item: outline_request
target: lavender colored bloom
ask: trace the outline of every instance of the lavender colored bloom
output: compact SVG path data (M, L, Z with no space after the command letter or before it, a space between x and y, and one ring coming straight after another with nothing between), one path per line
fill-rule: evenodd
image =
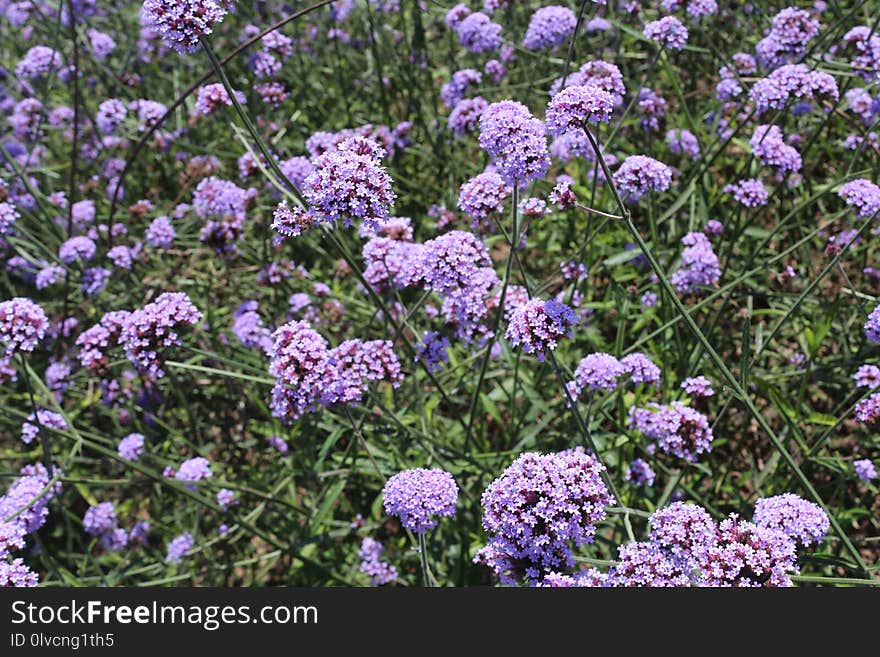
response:
M618 379L626 373L626 368L617 358L609 354L600 352L588 355L581 360L574 373L574 380L568 383L568 389L574 399L578 398L584 389L612 391L616 389Z
M559 208L564 210L573 206L577 199L576 195L571 188L575 181L569 176L563 174L557 178L557 182L548 198L552 203L556 204Z
M540 581L549 573L574 564L573 548L593 542L597 524L605 518L605 508L615 503L600 476L604 468L598 460L579 448L551 454L526 453L519 456L483 493L483 527L490 535L489 543L476 554L475 561L491 568L504 584L514 584L523 579L533 583Z
M877 478L877 470L872 461L868 459L861 459L853 462L853 466L857 477L861 480L867 482Z
M792 585L791 575L798 572L795 556L795 543L781 531L760 527L748 522L742 521L735 514L731 515L720 524L715 544L700 551L698 557L702 585L713 587L788 587Z
M12 234L14 222L20 217L15 205L6 201L2 201L0 204L0 236Z
M96 245L91 239L85 236L77 236L69 239L60 246L58 254L61 261L66 264L71 264L79 260L88 261L95 257L96 249Z
M194 547L194 540L192 535L187 532L176 537L168 544L167 549L166 562L175 564L179 564L183 558Z
M661 549L651 542L634 542L620 547L618 562L609 570L609 585L616 587L690 587L691 581L685 565L677 561L666 551Z
M478 96L471 99L461 99L454 107L448 118L448 128L453 132L456 137L462 137L475 130L479 124L479 120L489 104L484 98Z
M682 24L680 20L672 16L667 16L658 20L647 23L644 28L643 33L645 37L665 47L675 50L682 50L687 42L688 36L688 29Z
M287 443L285 439L279 436L272 435L268 437L268 441L270 445L276 450L282 454L287 454L289 448Z
M416 359L424 362L427 369L433 373L439 371L442 367L444 363L448 362L449 358L447 351L450 345L449 339L433 331L427 331L422 341L416 348Z
M732 195L736 201L748 208L754 208L766 205L769 199L769 194L765 186L758 179L746 179L724 187L724 192Z
M802 165L801 155L791 146L785 143L781 130L776 125L761 125L756 127L750 142L754 154L762 164L774 167L782 174L800 171Z
M830 526L829 518L823 510L816 504L791 493L786 493L780 495L760 499L756 502L753 521L757 526L777 530L781 532L804 547L808 547L812 544L819 545L827 534Z
M453 30L457 30L458 26L464 18L466 18L471 12L470 8L465 3L459 3L447 11L444 19L447 26Z
M650 292L645 292L641 299L641 303L643 307L655 307L657 303L658 299L658 294Z
M614 107L614 101L612 95L598 86L589 83L584 85L566 87L552 98L547 108L546 121L548 132L553 135L563 134L571 130L579 130L585 127L588 121L595 123L603 122L609 123Z
M116 47L116 43L110 35L95 29L88 29L87 34L94 59L100 61L104 60Z
M70 380L71 368L66 362L51 362L45 373L45 380L48 388L57 394L56 398L60 399L63 394L70 385Z
M685 247L682 252L680 268L672 274L670 281L679 293L696 293L700 291L700 287L711 286L717 284L721 274L718 259L712 248L711 244L705 234L701 232L691 232L684 236L681 241Z
M176 232L172 223L168 216L162 215L155 218L150 224L145 233L145 239L148 244L156 248L170 249L176 236Z
M499 85L506 75L506 70L502 62L495 59L492 59L487 61L484 67L485 72L493 84Z
M221 22L228 12L226 4L221 0L145 0L143 7L143 16L146 21L164 40L168 46L180 53L188 53L197 50L200 44L200 39L212 33L214 24Z
M873 309L863 327L868 340L876 344L880 344L880 304Z
M857 420L864 423L873 424L880 416L880 393L873 393L868 397L858 402L855 407L854 411L854 415Z
M28 80L32 80L43 77L60 68L62 63L62 58L60 53L46 46L38 45L29 49L16 65L15 70L16 77Z
M652 158L641 155L628 156L613 175L614 182L624 194L636 200L651 190L656 191L664 191L668 189L671 183L672 175L668 166Z
M391 188L391 179L381 163L386 151L376 142L363 137L353 137L342 141L335 150L326 152L314 161L315 170L305 179L303 192L311 207L309 212L318 214L322 220L330 222L343 221L346 226L350 226L355 218L360 218L365 224L374 228L389 218L389 210L397 197Z
M128 535L128 543L135 545L146 544L147 536L150 527L150 523L146 521L138 521L134 523Z
M0 303L0 344L5 345L5 360L11 359L16 353L31 353L45 336L48 323L48 318L40 306L28 298L22 297L17 297Z
M446 233L425 243L415 266L419 272L417 277L423 280L427 288L442 295L448 295L460 289L469 288L478 275L478 269L492 265L486 246L472 233L455 230Z
M461 45L474 54L479 54L494 51L500 47L502 42L501 35L502 26L494 22L486 15L480 12L474 12L461 20L458 24L456 29Z
M229 107L233 106L233 101L223 84L219 83L212 83L199 88L197 94L197 98L191 115L195 118L206 116L214 112L220 107L225 106ZM235 93L236 98L240 104L244 104L246 99L243 93L236 90Z
M450 517L455 515L458 496L458 488L451 474L440 469L429 470L420 468L400 472L389 479L383 488L383 503L386 514L399 518L403 527L417 534L423 534L438 525L437 516Z
M665 116L668 105L665 99L661 96L648 88L643 88L639 90L638 105L642 115L640 121L640 125L645 132L657 131L660 129L660 125Z
M880 367L873 365L866 364L859 367L853 378L857 387L865 387L872 388L880 386Z
M168 348L182 343L178 332L185 326L194 325L202 319L202 313L193 305L186 293L173 293L167 292L162 294L154 301L124 317L118 341L124 348L127 357L138 370L150 378L160 378L165 375L162 368L163 352Z
M849 205L857 208L859 217L866 218L872 217L880 213L880 187L873 183L865 179L856 179L843 185L839 191L839 196Z
M174 478L179 481L194 482L205 480L212 477L213 474L210 467L210 463L205 457L194 457L183 462L177 470Z
M315 223L316 218L312 213L308 212L297 206L291 209L284 199L275 209L273 213L273 221L270 227L278 234L275 239L276 244L281 242L286 239L300 236L304 232Z
M620 361L626 374L628 374L632 382L638 384L644 383L649 384L658 385L661 379L661 370L644 354L640 352L635 352L623 357Z
M136 433L131 433L123 438L118 445L118 453L120 457L132 461L138 461L143 453L144 450L145 438L142 434Z
M118 527L115 506L110 502L104 502L94 506L90 506L83 518L83 528L89 535L98 537Z
M545 175L550 163L546 140L546 130L543 122L533 117L526 105L510 100L505 100L488 106L480 118L480 144L490 157L499 175L510 185L517 184L524 185Z
M561 337L571 337L572 333L571 327L577 323L577 317L572 309L566 305L553 300L544 300L535 298L515 309L511 316L505 335L512 347L521 347L525 353L536 355L539 361L543 361L547 350L554 351Z
M89 268L84 270L81 283L81 289L84 295L89 298L93 297L102 291L106 286L112 272L102 267Z
M122 124L126 117L128 111L124 103L117 99L108 99L99 105L95 118L96 125L103 134L108 135L114 134Z
M271 348L272 344L271 331L264 325L260 315L256 312L256 308L245 310L241 310L248 302L244 302L240 307L241 312L236 311L232 329L234 334L242 345L247 348L258 348L267 353Z
M167 107L161 103L147 99L139 99L129 103L129 109L137 113L139 123L138 128L139 132L144 132L156 125L159 121L167 112Z
M655 480L656 474L648 463L642 459L635 459L628 465L625 475L625 479L637 486L652 486Z
M392 582L396 580L398 576L397 568L381 560L380 558L384 548L381 543L369 537L364 537L359 550L359 556L361 560L359 571L371 577L370 582L372 586L384 585Z
M710 451L713 433L706 416L680 402L674 402L664 407L653 403L645 408L631 407L629 415L630 427L641 432L648 438L656 441L662 451L689 461L696 461L698 454Z
M482 76L480 72L474 69L468 68L459 70L452 74L451 80L443 85L440 94L441 100L449 107L455 107L464 99L464 95L471 86L480 84L482 80Z
M77 338L76 343L80 348L79 359L82 366L98 374L104 373L108 364L108 353L111 348L117 345L122 328L130 315L129 311L112 311L104 315L98 324L85 331Z
M45 428L61 430L66 430L68 426L63 416L55 412L44 409L37 409L36 415L33 413L29 414L26 421L22 424L21 433L21 440L26 444L30 444L38 435L40 430Z
M217 504L220 506L223 511L227 511L230 506L236 503L234 490L223 488L217 492L216 497Z
M284 174L293 185L298 189L302 189L307 178L312 172L314 168L310 160L303 156L296 156L283 161L279 163L279 167Z
M566 7L552 5L538 9L532 14L528 28L522 44L525 49L530 50L551 49L568 42L575 29L576 23L576 18L572 10Z
M695 397L709 397L715 394L711 384L711 381L704 376L700 376L692 377L685 379L680 386L686 393Z
M700 157L700 151L699 144L696 137L689 131L685 129L678 129L674 130L669 130L666 135L666 140L670 150L675 154L685 154L693 160L698 160Z
M473 219L475 227L479 225L479 221L488 217L493 214L504 212L504 200L512 193L512 189L496 171L486 171L466 181L461 187L457 206Z
M654 512L650 518L650 541L673 554L679 560L691 560L695 553L714 544L716 539L717 527L715 522L704 508L698 505L679 502L673 503Z
M418 276L416 265L421 254L425 247L420 244L397 240L387 237L375 237L365 244L363 251L363 257L365 265L364 274L364 279L378 290L383 290L392 287L403 288L413 283Z
M62 282L65 277L65 270L62 266L55 265L42 268L36 273L35 284L38 290L42 290L55 284Z
M759 114L772 110L782 110L790 99L807 100L827 100L835 103L839 98L839 90L836 82L832 76L824 72L810 69L805 64L790 64L782 66L771 73L768 77L758 80L749 92L749 98L755 105L755 110Z
M50 480L43 465L24 467L21 472L22 476L14 480L4 495L0 497L0 519L4 520L15 515L15 518L7 523L0 522L0 532L4 537L5 546L3 550L23 547L25 535L35 532L44 525L48 516L48 501L60 491L60 483L43 492ZM0 557L0 564L6 561Z

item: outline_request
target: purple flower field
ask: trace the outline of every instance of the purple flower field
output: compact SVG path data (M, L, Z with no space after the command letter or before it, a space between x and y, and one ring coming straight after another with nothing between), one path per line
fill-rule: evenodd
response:
M572 0L568 2L353 0L236 2L232 0L0 0L0 440L0 586L312 586L733 587L880 586L880 219L880 19L869 3L833 0L785 4L723 0Z

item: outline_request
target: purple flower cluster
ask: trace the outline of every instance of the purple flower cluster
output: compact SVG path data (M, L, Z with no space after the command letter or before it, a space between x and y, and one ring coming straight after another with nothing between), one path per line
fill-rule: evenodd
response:
M485 13L475 12L470 14L459 22L456 28L461 45L474 54L479 54L498 50L502 43L501 34L502 26L493 22Z
M483 526L490 536L488 544L477 553L474 561L487 565L504 584L514 584L524 579L531 583L537 583L550 573L574 564L573 548L593 542L597 524L605 518L605 508L615 503L600 476L604 468L595 457L578 448L550 454L526 453L519 456L482 494Z
M690 377L686 379L681 383L680 387L688 394L695 397L709 397L715 394L711 384L711 381L704 376L700 375L695 377Z
M496 213L504 212L504 201L512 193L512 189L496 171L490 170L479 174L462 184L459 194L458 207L473 219L476 228L480 221Z
M544 123L534 117L526 106L516 101L506 100L489 105L481 115L479 143L491 158L498 173L510 185L519 184L523 186L545 175L550 164L546 138L546 129Z
M32 443L37 437L41 429L54 429L63 431L69 428L63 416L55 412L44 409L37 409L36 414L30 413L21 428L21 439L23 443L28 444Z
M880 186L877 185L866 179L856 179L844 184L839 191L839 195L847 204L856 208L858 212L858 216L865 218L873 217L880 212Z
M384 549L381 543L369 537L364 537L359 550L359 557L361 560L359 571L369 576L371 585L376 586L388 584L396 580L398 576L397 568L381 560L381 555Z
M749 92L749 98L754 103L757 114L761 114L770 110L782 110L792 98L798 101L823 100L835 102L840 98L837 84L833 77L827 73L809 69L805 64L788 64L777 69L768 76L757 81Z
M701 287L717 285L721 274L718 259L709 240L703 232L691 232L684 236L681 241L685 247L682 252L680 267L670 276L670 281L679 293L698 293Z
M176 236L176 232L172 223L168 216L162 215L155 218L148 227L145 234L145 239L148 245L158 248L166 249L170 249Z
M676 50L682 50L687 43L688 35L688 31L678 18L671 16L667 16L658 20L647 23L644 28L643 33L645 37L659 44L664 47Z
M375 228L388 219L390 207L394 204L396 196L391 187L391 179L381 163L387 152L376 141L363 137L352 137L343 141L333 150L328 150L313 161L314 169L304 182L303 193L310 205L309 212L318 216L322 221L335 222L342 220L346 226L350 226L355 218L361 219L365 225Z
M2 201L0 204L0 236L5 235L13 234L13 225L20 216L15 205L7 201Z
M696 161L700 158L700 149L698 141L695 135L691 132L685 129L677 129L673 130L669 130L666 135L666 142L671 152L675 154L684 154Z
M449 360L448 349L450 345L449 339L433 331L428 331L425 335L422 341L416 348L416 358L424 362L426 367L430 372L434 373L441 369L443 365Z
M474 98L460 100L454 107L448 118L448 127L456 137L462 137L475 130L479 124L479 120L489 104L484 98L478 96Z
M726 185L723 190L726 193L731 194L736 201L746 207L750 208L754 208L766 205L769 199L769 194L766 188L760 180L754 179L746 179L736 183Z
M649 464L644 460L639 458L632 461L627 468L625 474L625 479L633 484L637 486L653 486L656 474Z
M174 478L179 481L194 482L202 481L211 478L213 474L210 467L210 463L205 457L194 457L183 462L175 472Z
M880 304L872 310L863 326L867 339L876 344L880 344Z
M17 297L0 303L0 344L4 344L4 353L0 359L0 363L8 363L16 353L31 353L45 336L49 321L41 307L30 299L22 297Z
M878 477L877 470L873 463L870 459L860 459L854 461L853 464L854 470L858 478L863 481L868 482Z
M82 522L84 531L89 535L100 538L100 544L106 551L117 551L122 549L128 544L128 535L123 529L119 528L115 506L110 502L103 502L88 508Z
M186 293L177 293L165 292L143 308L133 311L124 318L118 340L125 350L126 356L139 371L150 379L160 378L164 376L162 364L164 351L170 347L183 344L178 333L183 327L197 324L202 318L202 313L193 305Z
M480 84L482 80L482 75L479 71L469 68L456 71L452 76L451 80L442 86L440 94L441 99L448 107L452 108L456 106L464 99L464 95L471 86Z
M525 49L530 50L551 49L567 42L574 32L576 24L576 17L571 9L556 5L552 5L536 10L532 15L522 44Z
M766 37L759 42L756 47L756 52L761 65L767 69L774 69L788 62L796 62L804 57L807 43L817 34L819 27L819 22L811 17L808 11L792 7L788 7L779 12L773 19L771 28Z
M437 517L450 517L455 515L459 489L451 474L440 469L415 468L401 472L388 479L383 490L383 505L386 513L399 519L404 528L417 534L423 534L438 525Z
M680 402L675 401L670 404L662 406L652 402L646 408L632 407L629 413L629 422L632 429L639 431L646 437L655 441L663 452L690 461L696 461L698 455L710 451L713 438L713 432L706 416Z
M756 526L777 530L783 533L801 545L807 547L813 544L819 545L827 534L830 526L829 518L823 510L816 504L791 493L786 493L780 495L760 499L756 502L753 520Z
M613 175L614 182L624 195L637 200L650 191L664 191L669 188L672 178L672 174L668 166L652 158L642 155L628 156Z
M320 406L357 402L365 393L369 381L386 381L397 387L403 378L399 361L392 350L390 341L375 340L371 341L349 340L330 350L326 341L306 321L294 321L281 326L272 335L273 343L268 352L270 358L269 373L276 378L271 403L273 415L287 422L297 418L305 412L314 411Z
M179 564L182 560L192 549L195 543L192 534L187 532L180 535L171 540L167 546L166 562L174 564Z
M123 326L128 320L131 313L127 311L112 311L105 314L98 324L85 331L77 338L76 343L80 349L79 358L81 365L96 374L103 375L109 364L109 351L118 345Z
M793 173L801 170L802 164L802 158L795 148L785 143L782 132L777 125L758 125L755 130L749 142L754 154L762 164L776 168L780 174Z
M539 361L544 361L546 352L555 350L560 338L572 336L572 326L578 322L577 316L569 306L554 300L544 300L535 298L517 307L512 313L505 335L512 347L521 347L526 354L535 354Z
M145 438L142 434L136 433L131 433L120 440L117 450L120 457L132 461L138 461L143 454L145 442Z
M193 52L198 49L201 38L211 34L216 23L221 22L227 13L227 4L222 0L145 0L143 7L143 15L149 25L159 33L169 47L181 53Z
M192 112L192 117L201 117L209 115L222 106L232 106L233 102L223 84L219 83L213 83L208 85L203 86L198 89L196 102ZM242 105L247 101L243 93L239 91L235 91L236 98Z
M560 135L572 130L579 130L586 127L588 121L595 123L603 122L609 123L614 107L614 101L610 93L593 84L568 86L553 97L548 105L546 113L546 123L548 132L553 135Z
M61 54L51 48L42 45L38 45L29 49L17 64L15 68L15 73L17 77L27 80L32 80L44 77L50 73L56 71L61 67L62 61Z

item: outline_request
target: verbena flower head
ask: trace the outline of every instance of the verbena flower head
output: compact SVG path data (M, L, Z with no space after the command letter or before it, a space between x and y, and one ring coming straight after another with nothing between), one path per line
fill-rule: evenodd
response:
M880 186L877 185L866 179L857 179L844 184L837 194L849 205L855 207L858 211L858 216L868 218L880 214Z
M15 73L17 77L27 80L32 80L44 77L50 73L58 70L62 64L62 58L60 53L46 46L38 45L29 49L19 61L15 68Z
M40 408L34 413L29 414L21 429L21 440L26 444L32 443L37 437L41 429L50 429L65 430L69 427L63 416L55 412Z
M476 277L480 268L492 265L487 247L479 238L470 232L454 230L426 242L420 252L418 262L414 263L418 270L417 278L421 278L428 288L440 294L447 295L460 289L471 287L471 283Z
M639 458L633 460L626 469L625 476L626 480L637 486L652 486L655 480L656 474L648 462Z
M563 134L571 130L578 130L583 129L588 121L595 123L603 122L609 123L614 107L614 101L611 94L597 86L589 83L584 85L572 86L567 87L555 95L548 105L546 115L546 122L549 133L553 135Z
M496 171L492 170L481 173L462 184L459 195L458 207L471 217L476 225L479 225L479 221L497 213L504 212L504 201L512 193L512 189Z
M463 137L468 133L476 130L481 116L489 104L484 98L477 96L477 97L460 100L454 107L448 118L448 127L456 137Z
M146 20L162 37L168 46L180 53L192 52L199 48L201 38L211 34L215 24L221 22L228 12L224 0L145 0L143 7L143 15Z
M865 387L872 388L880 386L880 367L866 364L859 367L853 378L857 387Z
M647 23L643 31L645 37L665 47L676 50L682 50L686 44L688 37L688 31L678 18L671 16L667 16L658 20Z
M226 89L222 83L213 83L198 88L197 97L192 114L193 117L201 117L209 115L222 106L232 107L233 102ZM243 93L239 91L235 91L236 98L242 105L247 101Z
M880 304L873 309L863 327L868 340L876 344L880 344Z
M756 502L753 521L757 526L778 530L805 547L815 544L819 545L827 535L830 525L829 519L825 512L816 504L791 493L786 493L780 495L760 499Z
M526 50L536 50L553 48L567 42L573 33L576 25L576 17L572 10L566 7L554 5L537 9L531 17L522 45Z
M311 227L314 223L316 219L315 215L297 206L290 208L286 199L277 205L273 213L273 219L271 227L277 234L274 242L279 243L285 239L298 237Z
M539 361L543 361L547 351L554 351L561 337L571 337L572 333L571 327L578 322L576 314L569 306L554 300L544 300L536 298L514 309L505 336L513 347L521 347L525 353L535 354Z
M78 260L87 261L94 258L96 251L96 243L88 237L84 236L75 236L65 241L59 248L58 256L61 261L66 264L70 264Z
M782 174L797 172L802 168L802 158L796 149L785 143L782 132L777 125L758 125L755 130L749 142L755 155L762 164L774 167Z
M504 584L513 584L523 579L533 583L542 580L545 574L574 565L573 549L593 541L597 524L606 517L605 508L615 503L600 476L604 468L595 457L578 448L550 454L526 453L519 456L483 493L483 526L490 536L489 543L476 554L475 561L489 566Z
M489 105L484 111L480 119L480 144L490 157L497 171L507 183L524 185L545 175L550 164L544 123L534 117L525 105L510 99Z
M718 259L712 248L711 244L705 234L701 232L691 232L684 236L681 241L685 247L682 252L680 268L672 274L670 281L680 293L692 293L699 292L701 287L709 287L717 284L721 274Z
M577 399L584 389L593 390L602 390L611 391L616 389L619 378L625 374L626 368L617 358L609 354L600 352L588 355L581 360L574 373L574 380L569 382L568 386L573 398Z
M3 200L0 204L0 236L5 235L10 235L13 231L13 226L15 222L20 216L14 204Z
M686 565L672 558L671 554L651 542L632 542L619 548L618 560L609 571L609 585L616 587L688 587L692 584Z
M452 476L443 470L417 468L398 473L387 481L383 490L383 504L386 513L399 519L403 527L417 534L423 534L438 525L438 517L450 517L455 515L458 496L458 488Z
M270 361L269 373L277 379L273 389L271 406L274 416L284 419L294 419L308 410L312 410L316 405L326 380L330 378L327 356L328 344L306 321L287 322L272 334L273 344L269 352Z
M174 240L176 236L176 231L169 217L165 215L161 215L153 220L148 227L145 235L145 239L148 245L158 248L166 249L170 249L173 245Z
M175 478L180 481L193 482L201 481L212 477L212 471L210 467L210 463L205 457L194 457L183 462L176 471Z
M668 189L671 183L672 175L668 166L652 158L642 155L628 156L613 175L614 182L624 195L637 200L649 191L664 191Z
M359 556L361 560L359 571L370 576L370 582L372 586L384 585L392 582L396 580L398 576L397 569L380 558L384 548L381 543L369 537L364 537L359 550Z
M854 409L854 417L859 421L864 423L873 424L880 416L880 393L873 393L868 397L858 402Z
M675 154L685 154L693 160L698 160L700 157L700 149L698 141L695 135L687 129L676 129L674 130L669 130L666 135L666 140L670 150Z
M853 462L853 466L857 477L861 480L867 482L877 478L878 475L877 470L873 463L870 459L860 459Z
M746 179L724 187L724 192L732 195L735 200L744 206L750 208L754 208L766 205L769 199L769 194L766 188L760 180L754 179Z
M688 394L695 397L709 397L715 394L710 380L704 376L700 375L695 377L690 377L686 379L681 383L680 387Z
M482 75L478 70L467 68L454 72L450 80L442 86L440 94L441 100L449 107L455 107L464 99L464 95L471 86L480 84L482 80Z
M110 502L104 502L88 508L83 518L83 528L90 536L100 536L116 528L117 524L116 510L114 504Z
M652 514L649 521L650 527L649 539L658 546L668 551L679 561L692 561L696 552L714 544L716 539L717 525L706 510L701 506L680 502L675 502L659 509Z
M502 26L493 22L486 14L479 12L474 12L461 20L456 28L461 45L474 54L479 54L494 51L500 47L502 42L501 35Z
M416 348L416 359L422 361L430 372L434 373L441 369L444 363L448 362L449 358L448 351L450 344L449 339L433 331L427 331L422 341Z
M655 440L662 451L690 461L696 461L698 455L711 450L711 443L714 436L706 416L680 402L674 402L665 406L651 404L645 408L630 408L630 426L644 434L647 438Z
M124 348L127 357L141 373L151 378L160 378L165 375L162 367L164 351L170 347L182 344L179 331L185 327L197 324L202 318L202 314L193 304L185 293L164 292L154 301L126 316L119 335L119 342Z
M179 564L182 560L192 549L195 543L192 534L187 532L176 537L170 541L167 547L166 562L175 564Z
M117 345L122 329L130 314L128 311L112 311L105 314L98 324L85 331L77 338L76 343L79 348L79 360L82 366L97 374L104 374L109 363L109 351Z
M4 347L4 356L0 360L8 360L17 353L31 353L44 338L49 321L45 313L40 306L30 299L23 297L17 297L0 303L0 342Z
M392 189L392 180L381 163L386 153L378 143L364 137L351 137L343 141L333 150L328 150L313 162L315 170L305 179L303 193L310 205L310 212L316 213L323 221L334 222L341 220L349 227L355 219L359 219L369 226L376 228L388 218L396 196Z
M644 354L640 352L635 352L623 357L620 361L624 369L624 372L629 375L630 381L636 384L647 384L658 385L661 379L661 370Z
M138 461L143 453L144 450L145 438L142 434L136 433L131 433L123 438L119 443L117 451L120 457L132 461Z

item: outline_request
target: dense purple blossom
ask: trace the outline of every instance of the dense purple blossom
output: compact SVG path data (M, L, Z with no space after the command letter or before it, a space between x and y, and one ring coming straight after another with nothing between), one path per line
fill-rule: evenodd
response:
M636 200L649 191L664 191L668 189L671 183L672 176L668 166L652 158L642 155L628 156L613 175L614 181L623 194Z
M194 457L183 462L176 471L175 477L178 481L195 482L204 480L212 477L212 471L210 467L210 463L205 457Z
M880 304L872 310L863 326L867 339L876 344L880 344Z
M860 459L853 462L853 466L857 477L861 480L867 482L877 478L878 475L877 470L873 463L870 459Z
M123 438L119 443L117 451L120 457L128 460L135 461L139 460L144 450L145 439L143 435L138 433L131 433Z
M5 235L10 235L13 231L13 226L15 222L20 216L14 204L3 200L0 204L0 236Z
M447 295L460 289L470 287L480 268L492 265L488 250L475 234L464 231L454 230L426 242L415 265L418 269L418 278L424 281L425 286L437 293Z
M492 170L481 173L462 184L459 195L458 207L471 217L476 225L482 220L496 213L504 212L504 201L512 193L512 189L496 171Z
M31 353L45 336L49 320L41 307L30 299L22 297L17 297L0 303L0 344L4 345L5 356L0 360L8 360L17 353Z
M572 333L571 327L577 323L577 317L571 307L553 300L544 300L535 298L515 309L511 316L509 324L505 332L505 337L513 347L521 347L526 354L535 354L539 361L543 361L547 351L554 351L561 337L571 337Z
M401 472L388 479L383 490L383 505L386 513L399 519L403 527L417 534L423 534L438 525L438 517L450 517L455 514L458 497L458 488L452 476L443 470L418 468Z
M164 39L168 46L181 53L193 52L198 48L200 39L212 33L214 24L222 21L227 13L227 5L221 0L145 0L143 7L143 15L148 22Z
M634 485L639 486L653 486L656 475L654 471L648 463L642 459L634 459L627 468L625 474L625 479Z
M21 440L26 444L32 443L37 437L41 429L50 429L65 430L69 428L63 416L55 412L44 409L37 409L36 414L30 413L21 428Z
M676 560L670 553L651 542L633 542L619 547L618 561L609 569L609 585L616 587L690 587L691 579L687 570L687 565Z
M534 117L526 106L516 101L506 100L489 105L482 114L480 120L480 144L490 157L498 173L510 185L517 184L524 185L545 175L550 164L544 123Z
M574 86L568 86L553 97L547 107L546 120L548 132L553 135L560 135L572 130L583 129L588 121L594 123L609 122L614 108L614 102L611 94L595 85L589 83L584 85Z
M688 37L688 30L677 17L667 16L658 20L647 23L644 28L643 33L645 37L665 47L676 50L682 50L686 44Z
M715 394L711 384L711 381L704 376L700 375L695 377L690 377L684 380L680 386L686 393L695 397L709 397Z
M444 84L441 89L440 94L441 99L448 107L453 108L457 105L464 99L464 95L470 87L481 83L482 79L482 75L479 71L469 68L465 68L457 71L453 73L450 81Z
M175 564L179 564L183 558L191 551L195 543L192 534L187 532L180 535L171 540L167 546L166 562Z
M38 45L29 49L16 65L15 69L15 73L17 77L27 80L32 80L43 77L59 69L62 63L62 58L60 53L46 46Z
M380 558L384 548L381 543L369 537L364 537L359 550L359 557L361 561L359 571L370 576L370 582L372 586L377 586L387 584L396 580L398 576L398 572L395 567L381 560Z
M677 129L675 130L669 130L666 135L666 140L670 150L675 154L685 154L693 160L698 160L700 157L700 150L698 141L694 134L685 129Z
M877 185L866 179L857 179L846 183L839 190L839 196L849 205L855 207L858 211L858 216L865 218L873 217L880 212L880 186Z
M83 528L89 535L97 537L117 527L117 520L115 506L110 502L104 502L88 508L83 518Z
M605 518L605 508L615 503L600 476L604 468L598 460L579 448L551 454L526 453L519 456L483 493L483 526L490 536L488 544L477 553L475 561L486 564L504 584L514 584L523 579L532 582L541 581L546 574L574 564L573 549L593 541L597 524Z
M782 132L776 125L761 125L756 127L750 142L754 154L762 164L774 167L782 174L800 171L802 164L802 158L796 149L785 143Z
M634 352L622 358L620 361L624 369L624 373L628 375L631 382L638 384L647 383L645 384L659 385L662 376L660 368L655 365L646 355L640 352Z
M574 380L568 383L568 389L574 399L578 398L583 390L604 390L611 391L617 389L618 379L626 373L626 368L617 358L609 354L600 352L591 354L583 358L578 365L574 373Z
M729 184L725 186L723 191L732 195L735 200L746 207L750 208L754 208L766 205L769 199L769 194L762 182L756 179L746 179L733 184Z
M223 84L219 83L213 83L198 88L196 101L192 113L192 117L201 117L209 115L222 106L232 106L233 102ZM235 90L236 99L243 105L246 101L245 97L242 92Z
M148 245L158 248L169 249L173 246L173 242L176 236L176 231L169 217L164 214L155 218L148 227L145 234L145 239Z
M458 24L456 28L461 45L474 54L479 54L497 50L501 45L501 34L502 26L494 22L486 15L480 12L474 12L462 19Z
M567 42L573 33L576 25L576 18L574 13L570 8L554 5L537 9L532 15L522 45L526 50L536 50L553 48Z
M712 248L711 244L705 234L701 232L692 232L684 236L681 241L685 247L682 252L680 267L670 276L670 281L680 293L694 293L699 291L700 287L712 286L718 283L721 273L718 259Z
M828 532L830 526L830 522L825 512L816 504L791 493L786 493L780 495L760 499L756 502L753 522L758 526L778 530L805 547L814 544L820 544Z
M483 98L478 96L474 98L460 100L454 107L448 118L448 127L456 137L463 137L468 133L476 130L479 124L480 117L490 104Z
M421 342L416 348L416 358L424 363L429 372L436 372L442 368L443 364L449 361L448 349L450 345L448 338L440 335L436 332L428 331Z
M651 402L646 408L632 407L629 414L630 427L643 433L647 438L657 441L657 445L662 451L690 461L695 461L700 454L710 451L713 433L706 416L680 402L673 402L665 407Z

